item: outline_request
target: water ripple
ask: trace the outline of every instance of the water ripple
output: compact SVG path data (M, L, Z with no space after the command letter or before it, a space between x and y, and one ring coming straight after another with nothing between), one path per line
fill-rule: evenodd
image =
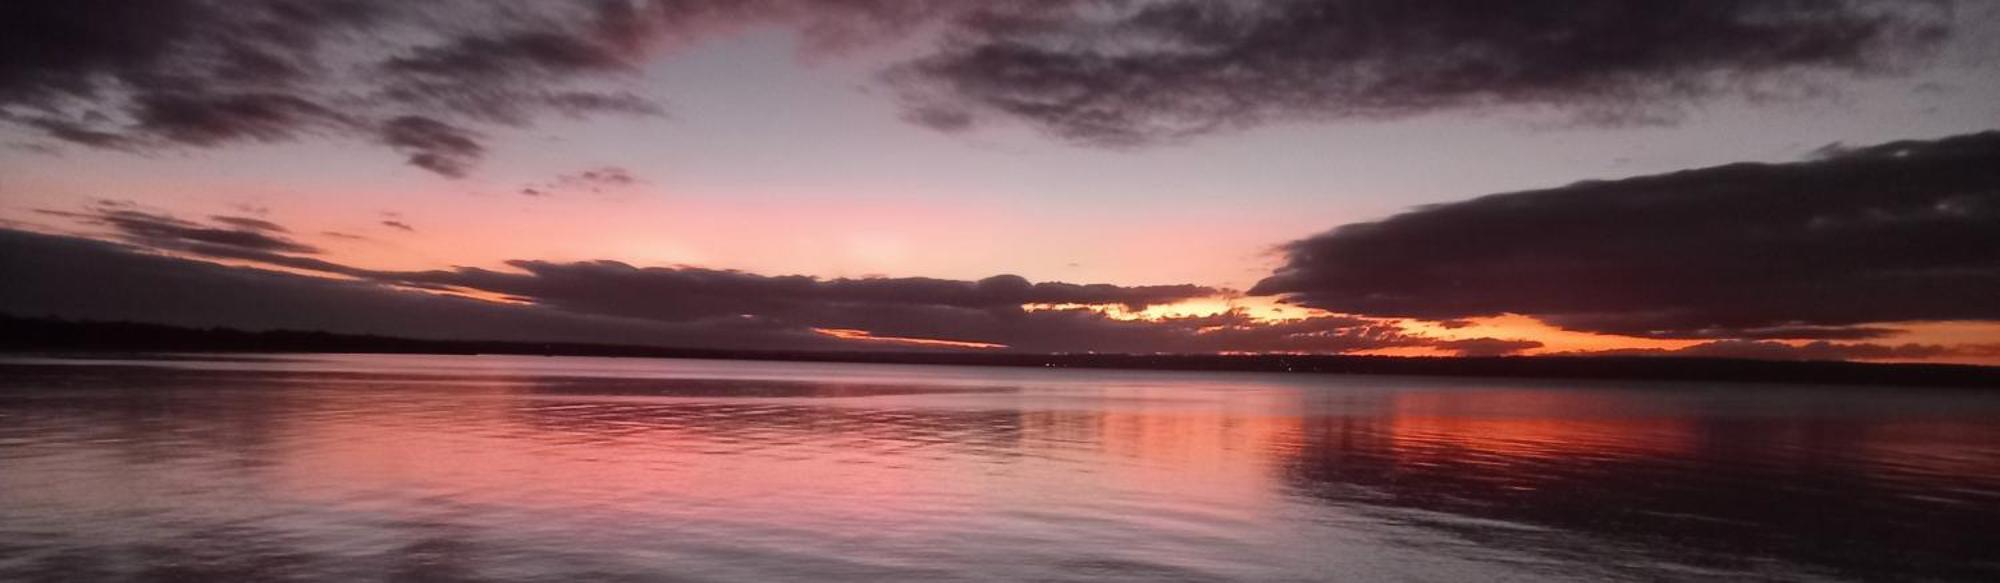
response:
M0 363L0 581L902 581L1753 580L2000 579L2000 541L2000 396L1972 392L1350 377L543 358L299 356L265 359Z

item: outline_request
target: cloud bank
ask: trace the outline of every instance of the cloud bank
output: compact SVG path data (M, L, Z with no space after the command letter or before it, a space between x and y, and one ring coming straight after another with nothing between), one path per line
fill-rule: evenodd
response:
M1150 2L1079 2L1053 10L978 14L948 33L940 49L893 71L913 105L912 120L941 129L961 129L987 117L1017 118L1062 138L1091 144L1130 145L1284 121L1402 117L1449 110L1485 110L1503 107L1549 109L1585 123L1660 123L1674 120L1690 104L1725 95L1768 95L1809 73L1869 74L1899 70L1919 60L1951 33L1951 10L1945 4L1848 1L1731 0L1574 2L1559 0L1468 2L1453 0L1278 0L1259 2L1162 1Z
M1917 343L1888 344L1817 341L1800 344L1750 340L1724 340L1703 343L1677 349L1621 349L1581 352L1554 353L1560 356L1673 356L1770 360L1803 360L1826 361L1857 360L1916 360L1946 358L1971 359L1992 359L2000 356L2000 343L1981 343L1950 345Z
M391 297L384 310L406 310L418 305L468 306L566 322L583 340L628 339L639 329L694 346L906 348L954 343L1041 352L1348 352L1410 347L1477 357L1547 350L1533 339L1436 337L1408 331L1396 321L1413 318L1460 330L1482 317L1520 313L1569 330L1650 338L1705 341L1675 350L1611 350L1602 354L1889 360L1994 357L1990 346L1878 343L1912 321L2000 321L2000 189L2000 131L1931 140L1820 149L1811 160L1776 164L1740 164L1490 196L1422 208L1373 223L1353 224L1283 246L1286 264L1249 291L1327 312L1302 320L1268 321L1234 310L1209 315L1130 320L1087 308L1049 309L1045 306L1120 306L1126 312L1236 292L1199 285L1126 285L1035 282L1011 274L970 281L919 277L815 278L693 267L642 267L616 261L509 261L504 267L390 271L340 264L284 226L261 217L220 215L192 221L123 201L99 201L79 209L37 211L98 232L117 244L16 232L11 244L47 251L16 251L16 257L71 254L11 278L48 294L4 306L11 312L201 324L163 304L149 317L138 317L102 289L159 289L167 299L301 293L341 315ZM388 328L331 330L427 336L481 326L397 327L395 317L245 323L240 314L218 320L247 328L376 322ZM140 265L156 280L139 283L134 275L74 267ZM178 291L194 280L241 288L234 292ZM73 310L73 299L91 297L104 305ZM228 303L189 311L214 316ZM607 322L601 339L582 331ZM163 254L246 265L228 267Z
M25 0L0 6L0 120L33 129L54 140L83 146L140 151L286 141L321 135L374 141L403 154L409 164L449 177L463 176L484 154L483 138L475 126L523 125L545 115L659 114L660 105L619 88L619 74L627 72L642 47L614 39L621 2L499 3L452 1L414 3L389 0Z
M1255 319L1242 311L1155 320L1119 320L1089 309L1024 310L1034 304L1122 305L1132 309L1227 293L1197 285L1127 286L1030 281L1010 274L971 281L924 278L825 279L687 267L638 267L614 261L557 262L513 261L508 271L474 268L422 271L380 271L345 265L323 258L319 249L290 238L282 226L217 217L204 224L106 202L84 211L52 213L100 229L120 243L0 229L0 270L19 284L0 292L0 310L18 315L127 320L203 326L222 325L252 329L295 328L436 338L626 342L702 347L782 349L903 349L982 345L1032 352L1212 353L1230 351L1338 352L1436 344L1437 340L1407 334L1391 323L1331 315L1278 323ZM464 297L504 298L507 303Z
M1246 2L1078 0L734 0L485 2L469 0L19 0L0 4L0 119L57 143L134 151L210 147L322 137L377 143L422 169L452 178L471 173L489 148L487 134L554 116L661 115L665 106L631 88L644 62L676 47L766 23L795 29L810 54L837 54L849 46L924 37L885 74L917 123L949 131L996 118L1019 120L1065 139L1092 144L1127 145L1285 121L1385 117L1515 106L1553 109L1590 122L1670 119L1685 105L1716 96L1761 92L1808 73L1869 74L1898 71L1916 62L1952 32L1949 3L1759 0L1480 3L1443 0L1273 0Z
M1513 313L1528 315L1570 330L1657 338L1850 340L1882 337L1896 331L1882 322L2000 320L2000 183L2000 131L1927 141L1906 141L1859 148L1829 148L1814 160L1779 164L1738 164L1612 181L1595 181L1542 190L1499 194L1421 208L1376 222L1352 224L1284 246L1286 261L1276 273L1253 287L1251 294L1278 295L1306 307L1370 316L1449 320Z

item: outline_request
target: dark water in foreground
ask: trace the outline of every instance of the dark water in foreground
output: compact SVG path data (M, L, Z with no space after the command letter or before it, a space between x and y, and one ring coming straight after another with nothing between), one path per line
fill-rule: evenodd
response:
M0 581L1314 581L1781 580L2000 579L2000 392L1940 390L1101 371L528 357L306 356L94 363L0 359Z

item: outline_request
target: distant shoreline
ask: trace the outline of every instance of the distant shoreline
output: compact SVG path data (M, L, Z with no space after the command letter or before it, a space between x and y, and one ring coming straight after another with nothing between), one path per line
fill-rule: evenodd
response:
M426 339L284 330L254 332L223 328L195 328L143 323L78 321L0 316L0 352L99 355L162 352L201 353L284 353L483 354L664 358L980 366L1392 375L1462 377L1653 380L1679 381L2000 388L2000 367L1949 364L1776 361L1656 356L1592 357L1407 357L1334 355L1086 354L1082 353L1048 354L999 352L833 351L734 350L610 344Z

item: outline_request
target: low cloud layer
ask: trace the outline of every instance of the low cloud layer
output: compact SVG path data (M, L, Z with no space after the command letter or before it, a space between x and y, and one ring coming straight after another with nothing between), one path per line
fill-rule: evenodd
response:
M886 75L908 107L908 118L932 127L957 130L991 118L1019 119L1059 137L1087 143L1125 145L1281 121L1405 115L1509 106L1548 107L1588 121L1656 121L1704 98L1749 92L1801 73L1871 74L1898 70L1922 57L1952 32L1948 4L1863 1L1722 0L1678 2L1510 2L1503 8L1477 2L1384 0L1270 0L1259 2L1052 0L967 1L816 0L520 2L355 0L21 0L0 4L0 121L76 147L147 151L327 137L380 144L419 168L452 178L472 173L489 148L487 134L553 116L662 115L665 105L633 90L643 62L675 47L763 23L798 30L809 53L833 54L848 46L927 36Z
M1859 360L1990 359L1992 346L1865 342L1900 332L1885 321L1994 320L1995 274L2000 268L1994 164L2000 133L1829 151L1815 161L1769 165L1749 164L1487 197L1423 209L1376 223L1351 225L1288 246L1288 265L1252 290L1334 313L1274 322L1237 310L1205 315L1128 321L1094 309L1041 306L1118 306L1125 312L1237 292L1190 284L1139 286L1037 282L1006 274L973 281L916 277L827 279L691 267L642 267L615 261L509 261L503 269L377 270L339 263L283 225L262 217L230 215L185 219L127 202L102 200L75 210L39 210L116 243L8 230L10 281L20 282L0 312L259 328L296 327L430 337L537 339L540 328L479 336L500 329L485 321L548 322L549 339L753 348L926 348L983 345L1030 352L1345 352L1412 348L1465 356L1501 356L1545 350L1535 339L1433 337L1410 332L1395 322L1408 317L1463 329L1468 318L1520 312L1573 330L1674 339L1714 339L1677 350L1613 350L1591 354ZM121 301L130 289L157 290L142 301ZM229 267L164 254L246 265Z
M1625 349L1562 353L1556 354L1567 356L1672 356L1772 360L1806 360L1829 361L1856 360L1917 360L1947 358L1964 359L1987 359L2000 358L2000 343L1951 345L1916 343L1889 344L1879 343L1852 343L1821 341L1793 344L1770 341L1737 340L1707 342L1677 349Z
M614 261L560 263L517 260L508 263L519 272L501 272L474 268L421 272L379 273L374 277L393 283L473 289L522 298L576 310L670 320L708 316L791 311L801 304L832 303L925 305L977 309L1019 309L1022 304L1121 304L1135 309L1220 294L1221 290L1196 285L1128 286L1050 282L1034 283L1015 275L1000 275L976 281L912 278L821 279L804 276L767 276L735 271L685 267L637 267Z
M370 282L312 277L170 257L111 242L0 229L0 272L8 274L10 285L0 286L0 312L27 317L53 316L82 319L148 322L201 327L222 326L249 329L291 329L390 334L424 338L594 342L744 348L771 347L832 349L840 344L808 330L781 327L754 320L731 320L693 324L676 324L573 314L560 311L397 290Z
M234 253L271 253L316 254L321 251L313 246L288 238L284 227L263 219L233 216L214 216L208 225L142 209L130 202L101 200L81 211L37 210L37 214L68 219L81 225L103 227L120 239L143 247L216 256L228 256Z
M1462 356L1504 356L1544 347L1539 341L1498 338L1443 339L1413 334L1386 319L1332 315L1285 321L1259 320L1242 311L1148 320L1120 320L1090 309L1023 309L1024 304L1124 304L1130 309L1226 292L1198 286L1127 286L1033 283L1012 275L969 281L920 278L822 279L691 268L639 268L615 262L512 262L513 272L471 268L400 273L352 267L317 257L319 250L289 238L284 227L258 219L224 216L197 223L116 205L64 215L85 225L105 226L121 243L0 228L0 267L14 284L0 290L0 313L254 329L289 328L436 338L595 342L748 349L865 350L972 349L977 346L1028 352L1210 353L1225 352L1340 353L1409 347ZM1720 340L1675 350L1633 348L1562 355L1683 356L1796 360L1988 359L2000 356L2000 345L1962 345ZM246 265L241 267L163 255L161 251ZM464 294L510 297L512 304L468 298ZM317 271L337 278L296 274Z
M1940 139L1826 149L1814 160L1780 164L1738 164L1612 181L1592 181L1544 190L1500 194L1422 208L1375 222L1348 225L1285 246L1286 263L1249 293L1280 296L1304 306L1367 316L1449 320L1513 313L1528 315L1570 330L1660 338L1856 340L1891 335L1893 321L2000 320L2000 179L2000 131Z
M1028 305L1120 305L1129 310L1228 293L1199 285L1127 286L1030 281L1010 274L970 281L923 278L825 279L686 267L638 267L614 261L569 262L513 261L506 271L472 268L424 271L379 271L325 260L319 249L291 238L287 229L269 221L219 217L199 223L114 203L101 203L83 210L45 212L99 230L118 243L0 229L0 267L19 283L0 295L0 311L17 314L259 328L291 327L427 337L634 342L701 347L788 349L909 349L942 346L896 341L910 339L1038 352L1209 353L1231 351L1337 352L1436 344L1438 340L1407 334L1392 324L1358 318L1326 316L1283 322L1260 321L1239 310L1210 315L1148 320L1120 320L1090 309L1025 310ZM167 256L158 252L250 265L238 268ZM338 279L269 271L273 267L324 274ZM840 339L849 330L887 341ZM129 299L131 289L150 289L145 298ZM511 300L507 303L470 299L465 295Z

